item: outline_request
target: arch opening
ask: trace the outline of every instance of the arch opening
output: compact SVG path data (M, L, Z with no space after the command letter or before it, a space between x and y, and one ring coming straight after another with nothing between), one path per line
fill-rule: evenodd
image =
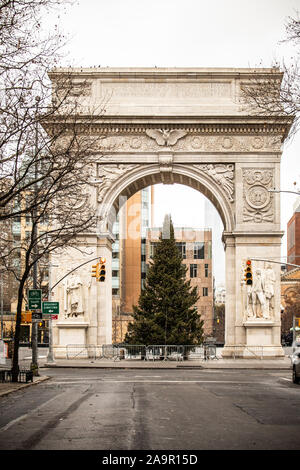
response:
M99 207L99 218L100 222L99 233L111 232L118 213L120 209L126 202L131 197L136 193L144 188L158 184L180 184L195 189L201 193L213 204L220 216L224 227L224 231L228 233L232 232L234 225L234 217L232 208L232 204L223 188L209 176L198 170L187 166L177 165L173 165L172 172L165 172L157 165L154 165L146 167L142 166L127 172L111 185L107 190Z

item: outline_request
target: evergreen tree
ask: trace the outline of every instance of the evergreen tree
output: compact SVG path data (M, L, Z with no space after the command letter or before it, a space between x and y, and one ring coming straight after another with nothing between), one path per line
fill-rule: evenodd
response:
M196 287L192 288L190 282L186 280L186 273L187 269L182 262L182 258L175 242L174 229L170 216L165 216L162 233L156 245L153 261L150 265L146 278L144 288L141 293L137 306L133 306L133 322L129 324L125 342L131 344L163 344L176 345L201 344L203 335L203 322L198 314L195 305L198 299Z

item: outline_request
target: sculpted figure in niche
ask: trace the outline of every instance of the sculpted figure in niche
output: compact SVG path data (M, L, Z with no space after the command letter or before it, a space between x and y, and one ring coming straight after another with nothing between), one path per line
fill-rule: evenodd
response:
M69 277L67 281L66 289L67 301L67 317L71 317L76 316L83 314L82 291L82 282L80 276L73 272Z
M253 279L252 292L251 290L252 303L253 315L257 318L261 318L265 309L265 303L266 305L265 297L264 288L265 290L264 278L263 280L261 269L257 269L254 274Z
M267 320L270 319L273 313L273 303L275 279L275 274L270 264L268 264L265 269L256 269L253 275L253 283L251 286L247 285L246 315L247 319L263 319Z
M265 313L264 318L270 318L272 312L274 307L273 305L273 301L275 289L274 290L275 282L275 274L272 268L271 264L267 264L265 271L265 294L266 302Z

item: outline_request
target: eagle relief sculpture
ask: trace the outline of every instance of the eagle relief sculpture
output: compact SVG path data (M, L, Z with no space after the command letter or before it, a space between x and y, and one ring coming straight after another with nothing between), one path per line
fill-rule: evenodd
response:
M153 129L148 129L147 128L146 133L148 136L156 141L158 145L163 146L172 146L176 144L178 140L186 135L187 135L187 131L177 129L179 130Z

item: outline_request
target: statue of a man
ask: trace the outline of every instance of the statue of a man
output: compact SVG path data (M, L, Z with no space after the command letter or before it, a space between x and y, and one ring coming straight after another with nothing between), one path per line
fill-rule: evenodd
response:
M274 271L272 268L271 264L267 264L265 271L265 295L266 303L264 315L264 318L268 319L270 317L272 305L272 299L274 296L275 275Z
M67 290L66 288L67 296L67 316L73 316L77 317L79 314L83 314L82 291L82 282L79 276L73 272L70 276L67 282Z
M253 282L251 296L252 294L252 305L253 313L256 318L260 318L263 316L265 309L266 302L265 297L265 287L264 278L263 280L261 269L257 269L253 278ZM258 302L260 305L260 311L258 308Z

